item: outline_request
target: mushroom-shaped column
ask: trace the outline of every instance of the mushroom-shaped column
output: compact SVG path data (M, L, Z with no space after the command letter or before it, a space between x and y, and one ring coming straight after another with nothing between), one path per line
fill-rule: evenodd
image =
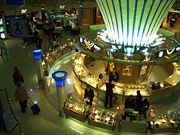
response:
M65 83L66 78L68 74L66 71L57 71L53 73L52 76L54 79L56 83L57 91L57 102L59 114L59 116L63 117L64 116L63 109L64 101L65 103L66 94L64 89Z
M34 59L36 62L37 67L37 71L38 81L39 85L43 87L43 85L44 81L43 83L44 77L42 65L42 49L37 48L37 49L32 50L32 52Z

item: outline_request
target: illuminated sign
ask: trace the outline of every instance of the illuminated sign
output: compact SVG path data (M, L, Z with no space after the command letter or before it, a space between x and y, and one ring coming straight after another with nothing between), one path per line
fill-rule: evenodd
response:
M64 9L65 7L65 5L59 5L60 10L61 9Z
M27 13L27 9L21 9L21 14L23 14Z
M178 52L180 52L180 46L176 47L175 47L171 49L161 50L163 51L158 52L157 57L161 58L162 57L166 55L169 55L174 54Z
M164 52L162 51L160 51L158 55L159 59L160 58L164 56Z
M83 42L83 38L81 36L80 38L80 42L82 43Z
M175 49L175 46L174 48L169 50L168 48L166 51L169 56L170 55L174 53Z
M91 50L91 49L94 45L94 43L86 40L85 38L84 41L84 42L88 49Z
M0 36L0 38L5 39L6 38L4 33L1 33Z
M133 56L133 51L134 51L132 47L128 47L124 48L124 55L127 56Z
M112 45L112 49L117 50L118 48L114 45Z
M3 25L3 21L4 20L0 19L0 25Z
M180 51L180 47L176 47L176 51L179 52Z
M99 46L95 45L94 44L94 48L96 51L100 51L101 49Z

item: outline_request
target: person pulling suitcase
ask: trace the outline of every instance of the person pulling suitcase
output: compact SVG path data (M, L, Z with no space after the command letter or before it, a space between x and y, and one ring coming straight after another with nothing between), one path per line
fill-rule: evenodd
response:
M15 101L17 101L18 99L21 108L21 112L24 113L26 112L27 104L28 95L26 90L24 86L23 88L21 85L21 82L17 82L17 84L16 82L17 88L15 92Z

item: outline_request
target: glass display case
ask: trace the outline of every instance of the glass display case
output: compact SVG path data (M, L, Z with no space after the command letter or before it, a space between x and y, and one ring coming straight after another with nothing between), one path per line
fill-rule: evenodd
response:
M88 124L96 126L107 129L112 130L114 130L116 128L118 119L118 113L113 111L109 111L99 108L92 108L92 109L88 118Z
M78 101L74 99L71 97L72 98L68 98L64 104L64 112L66 116L66 117L70 116L79 120L83 122L86 121L90 112L91 106L87 105L83 102Z
M44 56L45 60L51 65L61 56L64 54L66 49L69 49L70 52L73 48L73 44L71 42L67 44L63 44L57 43L57 47L56 45L55 48L51 49L50 47L48 51Z
M66 53L71 51L72 49L73 51L74 46L74 42L68 42L67 44L63 44L57 43L57 47L56 45L53 49L49 48L48 51L43 54L43 63L42 61L43 71L45 72L49 71L49 68L61 57ZM47 74L49 73L44 73Z
M150 122L151 132L153 133L174 132L178 131L178 129L180 121L180 113L178 112L172 112L169 114L165 115L161 115L154 117L150 117Z

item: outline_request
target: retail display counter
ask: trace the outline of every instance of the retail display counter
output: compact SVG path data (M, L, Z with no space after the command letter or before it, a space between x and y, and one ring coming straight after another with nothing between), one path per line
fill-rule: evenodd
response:
M142 121L132 120L133 121L122 120L121 125L120 131L122 132L137 133L142 134L146 134L146 133L148 129L147 122L146 121Z
M125 96L130 96L131 95L136 96L137 94L137 90L140 90L141 95L144 97L149 97L150 95L147 89L126 89L124 93Z
M91 112L88 118L88 124L103 128L111 130L114 130L116 127L118 120L118 113L113 111L108 111L103 109L97 108L92 108Z
M82 84L83 83L87 84L93 87L98 93L99 89L101 91L106 91L106 87L105 85L106 81L103 82L103 83L99 81L98 77L92 74L87 68L84 64L85 56L87 55L82 54L78 54L75 59L73 65L73 70L76 76ZM114 94L122 95L127 96L131 95L136 96L136 91L139 89L142 95L142 96L146 97L150 96L150 95L147 89L147 86L142 84L125 84L116 82L112 82L116 85L115 86L113 89ZM97 85L100 83L101 83L101 85Z
M176 132L178 129L180 121L180 117L179 113L177 116L177 113L173 113L169 115L163 115L153 118L151 118L150 122L151 132L154 133L161 133L172 132Z
M124 110L124 114L122 116L122 121L121 119L119 126L120 124L120 131L122 132L137 133L142 134L146 134L147 130L148 130L148 126L146 118L142 117L144 116L138 115L140 114L136 111L133 110L135 109L128 108Z
M117 124L118 124L118 112L106 110L101 108L91 108L91 106L87 105L82 102L78 102L78 101L72 98L68 98L64 104L64 112L66 117L72 117L80 121L85 122L88 118L88 124L103 128L110 130L114 130L115 129Z
M127 108L129 109L126 109L122 118L121 125L120 123L121 127L120 129L123 133L124 132L139 133L144 134L146 133L148 128L147 124L147 120L143 117L140 115L139 114L136 110L135 112L134 109Z
M71 42L67 44L60 44L58 43L56 47L52 49L49 49L48 52L43 55L43 64L42 62L43 68L44 70L48 70L48 68L52 66L59 57L60 57L67 52L71 51L72 49L73 51L74 43L75 42Z
M67 118L68 117L72 117L80 121L84 122L87 120L89 125L91 125L110 130L115 130L116 128L120 129L121 132L124 132L144 134L147 132L148 126L147 121L137 116L136 117L137 112L134 112L134 114L133 118L128 117L124 119L120 119L121 115L115 111L111 110L108 110L96 107L92 108L88 106L85 106L84 102L80 102L74 99L70 98L68 98L65 103L64 106L64 112ZM73 70L76 76L79 80L79 82L86 84L88 84L92 87L94 87L93 91L94 90L100 91L103 93L105 92L106 88L105 84L98 85L99 81L97 76L93 75L87 68L85 64L84 66L84 61L85 55L81 54L77 54L73 64ZM142 96L147 97L145 96L149 96L149 93L147 89L147 86L142 84L124 84L117 82L112 82L115 84L114 93L121 96L127 96L131 95L136 96L136 90L140 90ZM161 118L152 119L149 123L150 124L152 133L177 131L177 130L179 126L179 120L169 119L169 116L166 121ZM55 55L54 56L59 52L53 51L52 51L49 57L54 58L51 56ZM167 84L163 84L164 87Z
M91 107L87 105L83 104L85 103L79 102L76 100L72 98L68 98L65 103L64 106L64 112L66 116L66 117L70 116L83 122L87 120L88 116L88 115L90 112Z

